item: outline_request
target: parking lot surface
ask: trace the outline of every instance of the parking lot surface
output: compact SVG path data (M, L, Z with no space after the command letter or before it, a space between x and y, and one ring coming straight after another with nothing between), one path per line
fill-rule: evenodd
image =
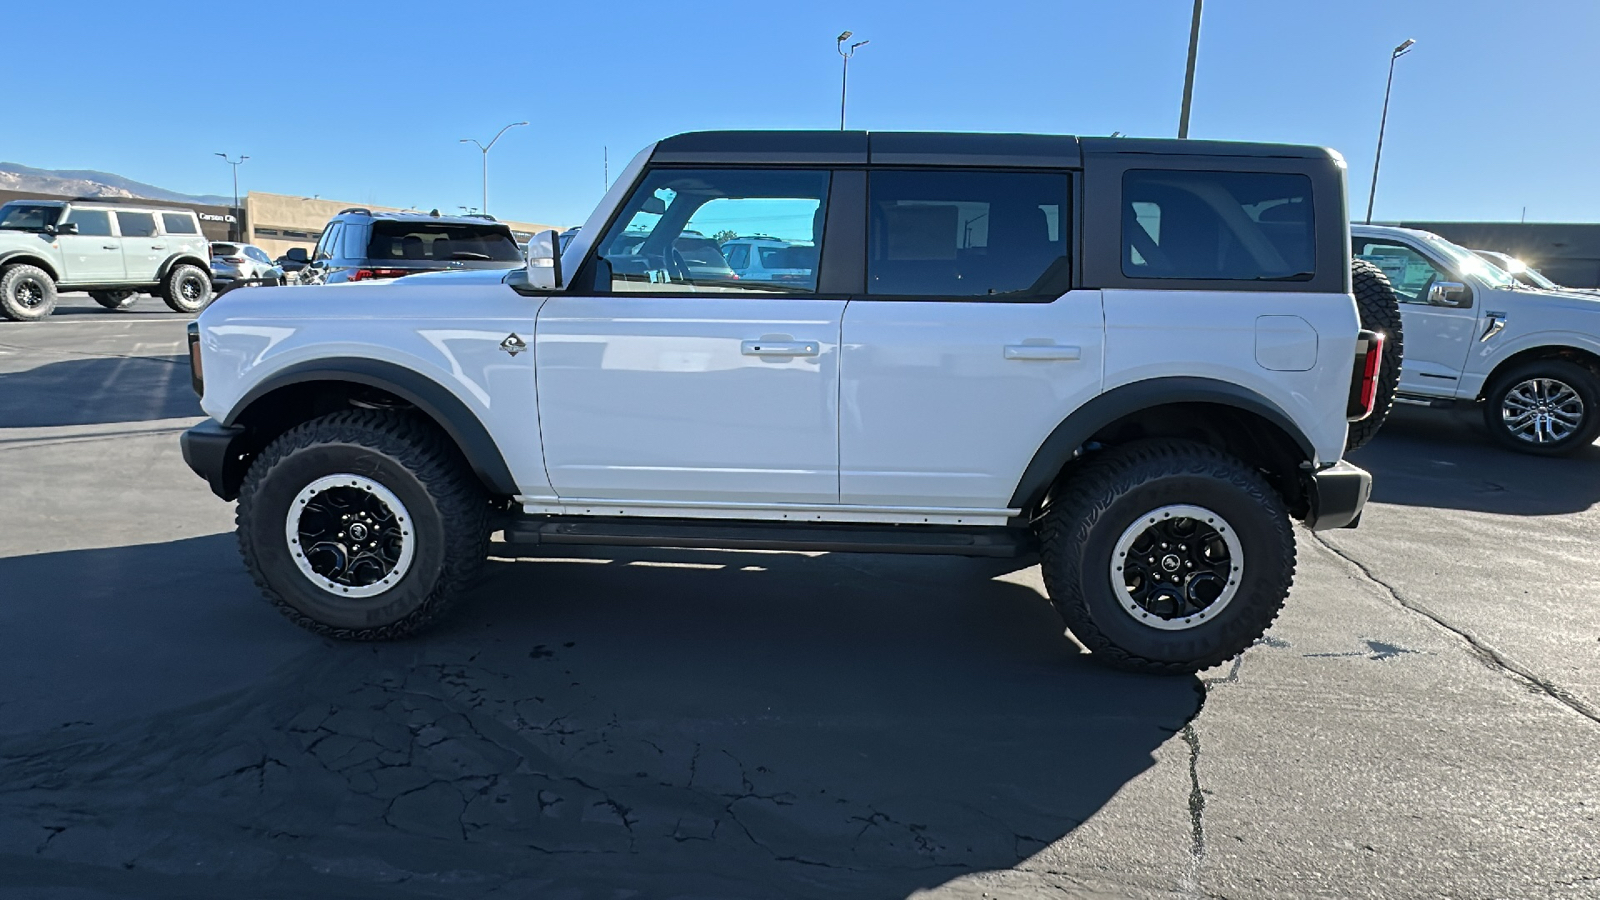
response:
M1373 471L1377 488L1360 530L1299 535L1299 569L1287 608L1264 640L1229 665L1187 679L1121 675L1091 663L1062 632L1035 569L962 559L694 551L498 553L469 603L428 636L388 645L342 645L301 632L268 608L242 569L231 533L233 512L182 465L176 434L200 417L184 355L183 320L150 299L123 313L69 296L43 324L0 324L0 789L0 896L36 898L389 897L1596 897L1600 883L1600 447L1565 461L1516 456L1490 446L1471 416L1404 408L1355 462Z

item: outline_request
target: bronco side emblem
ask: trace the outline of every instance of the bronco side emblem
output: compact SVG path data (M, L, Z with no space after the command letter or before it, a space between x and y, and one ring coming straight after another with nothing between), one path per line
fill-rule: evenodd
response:
M498 346L514 358L517 354L526 350L527 346L526 342L515 333L510 333Z

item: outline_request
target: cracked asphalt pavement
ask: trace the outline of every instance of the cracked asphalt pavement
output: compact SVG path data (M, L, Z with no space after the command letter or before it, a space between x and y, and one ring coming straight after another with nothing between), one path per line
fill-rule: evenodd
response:
M199 417L183 355L183 319L150 302L116 313L71 296L47 323L0 325L0 898L63 900L139 898L1398 897L1597 897L1600 887L1600 447L1569 460L1533 460L1490 447L1468 416L1405 408L1355 460L1375 472L1376 494L1360 530L1300 535L1300 566L1287 608L1267 636L1239 659L1193 678L1137 677L1104 670L1080 653L1044 600L1037 570L974 560L716 551L522 552L500 545L481 587L445 625L422 638L385 645L340 645L299 631L266 606L242 570L231 533L233 513L182 466L176 434Z

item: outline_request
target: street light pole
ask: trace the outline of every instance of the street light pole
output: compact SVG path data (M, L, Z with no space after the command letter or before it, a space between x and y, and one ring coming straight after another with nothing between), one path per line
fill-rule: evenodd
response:
M1187 139L1188 135L1199 38L1199 31L1202 13L1203 0L1194 0L1191 28L1184 87L1182 97L1178 138Z
M231 212L235 220L230 226L229 236L231 240L243 240L242 232L235 234L236 229L241 224L238 220L240 215L238 193L237 170L239 165L244 161L250 158L246 155L241 155L237 161L229 159L225 153L218 152L213 154L221 157L232 167L233 185L233 206Z
M840 131L845 130L845 116L848 76L848 63L858 49L871 41L865 40L851 44L847 50L842 44L852 36L853 32L848 30L841 33L836 40L836 50L843 59L843 68L841 86Z
M463 143L472 143L478 146L482 154L482 212L487 215L487 161L489 152L495 144L506 131L513 127L528 125L526 121L511 123L503 127L486 146L475 139L459 139Z
M1412 39L1407 39L1393 50L1390 63L1378 138L1373 171L1369 192L1369 200L1365 220L1367 224L1371 224L1380 163L1388 109L1396 60L1410 51L1416 42Z

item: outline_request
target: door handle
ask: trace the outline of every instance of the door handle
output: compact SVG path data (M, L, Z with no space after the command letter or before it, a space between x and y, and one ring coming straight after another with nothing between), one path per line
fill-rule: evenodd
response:
M118 249L118 245L102 245L102 249L110 250L114 250Z
M1072 361L1081 359L1081 348L1077 346L1068 346L1049 344L1021 344L1017 345L1005 345L1003 352L1004 358L1014 360L1063 360Z
M157 250L165 249L165 245L159 244L152 244L150 249Z
M741 343L741 354L749 356L776 357L814 357L820 354L820 346L818 342L810 341L768 341L767 340L746 340Z

